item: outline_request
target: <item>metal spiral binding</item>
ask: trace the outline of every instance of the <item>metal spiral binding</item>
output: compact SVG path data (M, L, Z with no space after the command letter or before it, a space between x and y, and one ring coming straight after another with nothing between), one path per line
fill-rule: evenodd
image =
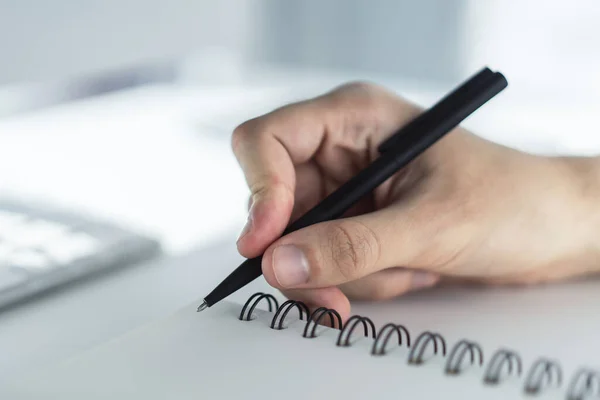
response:
M471 365L475 362L475 353L477 353L479 361L479 366L483 365L483 352L481 348L477 343L464 340L460 340L453 348L449 355L445 370L446 374L451 375L458 375L461 370L461 364L467 352L469 352Z
M357 327L359 323L362 323L364 330L364 336L367 337L369 336L369 326L371 329L372 338L376 338L376 329L374 324L371 319L357 315L354 315L347 321L340 333L337 341L335 345L345 347L350 345L349 341L353 331ZM347 332L345 339L345 341L342 340L344 335Z
M308 307L303 302L292 300L288 300L281 305L277 310L274 316L270 325L271 329L275 329L279 330L283 329L283 323L287 315L291 310L292 308L296 307L299 312L299 319L302 320L303 318L303 310L306 314L306 318L308 319L310 312ZM280 318L277 327L275 327L276 320L280 315L284 311Z
M529 394L538 394L544 386L553 383L557 386L562 385L562 371L557 362L543 358L540 358L533 364L525 381L524 391Z
M275 309L279 308L278 302L274 296L260 292L259 292L252 295L246 302L241 311L239 318L241 320L250 321L252 313L261 300L266 299L268 303L269 307L269 311L273 311L273 303ZM254 300L247 314L244 316L246 310L250 304Z
M595 371L583 368L577 371L572 380L567 393L567 400L584 400L593 396L600 397L600 374Z
M342 320L340 315L336 310L330 309L324 307L320 307L312 313L310 317L307 321L303 334L304 338L316 338L316 329L319 323L325 315L329 315L330 319L331 327L335 329L335 321L337 321L337 326L340 330L342 326ZM311 322L314 322L309 336L308 330Z
M418 365L423 363L423 356L428 343L432 342L434 347L434 354L438 354L438 338L440 342L442 349L442 355L445 356L446 354L446 344L444 338L440 334L427 331L421 334L415 341L414 345L409 354L408 359L408 364L414 364Z
M406 327L392 323L385 324L377 333L373 320L356 314L343 323L340 315L336 310L320 307L311 314L307 305L300 301L288 300L280 306L274 296L259 292L249 297L241 311L238 319L251 322L253 311L262 300L267 300L269 312L276 310L269 327L275 330L285 329L283 325L286 317L294 307L298 310L300 321L306 316L306 322L303 332L304 338L315 338L318 324L328 316L331 328L341 329L336 342L337 347L347 347L351 345L350 339L356 328L362 323L365 338L370 336L374 339L371 349L372 356L381 356L386 354L386 348L395 332L398 338L398 346L402 346L404 338L409 351L408 364L419 365L424 363L424 355L429 343L433 343L433 355L440 353L446 357L446 342L442 335L428 331L421 333L416 339L411 348L411 335ZM525 380L523 391L530 396L538 394L545 388L551 386L557 388L562 385L563 373L558 362L545 358L539 358L533 363ZM490 358L483 379L484 383L490 385L498 384L505 369L507 375L515 374L520 377L522 373L522 359L516 352L501 348ZM592 397L600 397L600 372L581 367L574 375L566 392L566 400L582 400ZM460 375L468 352L471 365L476 364L483 366L484 362L483 351L477 343L463 339L454 345L448 357L444 371L448 375Z
M410 347L410 335L408 330L404 326L391 323L388 323L380 330L373 344L371 355L384 355L386 346L392 335L395 331L398 335L398 345L401 346L402 344L402 332L406 333L405 334L407 343L407 347ZM387 330L387 333L383 341L382 345L378 347L379 343Z
M508 375L512 373L514 368L513 361L516 365L516 370L517 376L520 376L522 371L522 362L520 356L514 352L506 349L501 349L496 352L490 361L484 377L484 382L487 384L494 385L500 383L500 376L504 365L508 365Z

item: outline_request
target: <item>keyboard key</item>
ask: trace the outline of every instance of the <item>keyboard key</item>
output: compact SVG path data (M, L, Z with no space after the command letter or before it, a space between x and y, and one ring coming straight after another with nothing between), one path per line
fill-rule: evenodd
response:
M100 249L100 244L98 240L89 235L82 232L71 232L43 245L43 250L47 253L50 258L64 264L68 263L72 261L86 257L98 252Z
M12 230L8 231L9 235L5 235L3 238L14 246L18 248L33 246L42 246L46 243L54 240L68 233L67 227L54 222L36 219L23 222L20 224L13 226Z
M25 248L16 250L6 256L6 262L10 267L23 269L29 272L42 272L55 267L56 264L43 250L35 248Z

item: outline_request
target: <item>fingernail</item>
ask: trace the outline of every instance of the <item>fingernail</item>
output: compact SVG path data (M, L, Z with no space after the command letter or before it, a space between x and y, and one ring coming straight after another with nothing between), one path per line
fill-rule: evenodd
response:
M413 273L411 281L411 288L416 289L426 288L432 286L436 283L438 279L437 275L427 272L417 271Z
M252 228L253 220L252 214L252 210L250 210L246 223L239 235L237 241L238 242L248 233L249 233Z
M273 255L274 272L277 280L282 287L293 287L307 282L309 277L309 270L307 258L301 250L295 246L291 245L281 245L274 250Z

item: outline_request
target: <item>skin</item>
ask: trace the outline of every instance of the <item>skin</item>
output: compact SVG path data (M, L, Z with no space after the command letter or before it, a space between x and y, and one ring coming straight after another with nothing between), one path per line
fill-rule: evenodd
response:
M377 157L377 145L421 112L419 107L375 84L355 81L316 98L285 106L239 125L232 134L232 147L251 191L248 223L238 238L238 250L244 257L254 257L264 252L262 268L266 281L289 298L303 301L312 307L323 306L337 309L345 320L350 314L349 299L384 300L451 280L467 280L490 285L505 284L525 285L568 279L596 273L600 268L600 159L596 157L546 157L524 153L483 139L461 127L455 129L381 186L370 196L341 219L310 226L280 238L285 227Z

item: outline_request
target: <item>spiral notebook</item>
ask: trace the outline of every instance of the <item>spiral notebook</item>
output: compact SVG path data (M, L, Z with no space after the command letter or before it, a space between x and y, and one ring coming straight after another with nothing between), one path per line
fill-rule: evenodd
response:
M597 398L600 394L600 375L595 370L600 364L600 282L588 281L528 288L445 288L403 297L396 301L378 304L358 304L352 309L356 314L338 329L338 316L335 310L317 309L307 318L307 310L302 304L288 301L279 303L269 295L257 293L241 303L224 301L201 313L196 312L197 304L191 304L170 317L135 331L68 361L40 375L14 381L8 399L294 399L491 399L578 399ZM315 324L316 319L334 327Z

